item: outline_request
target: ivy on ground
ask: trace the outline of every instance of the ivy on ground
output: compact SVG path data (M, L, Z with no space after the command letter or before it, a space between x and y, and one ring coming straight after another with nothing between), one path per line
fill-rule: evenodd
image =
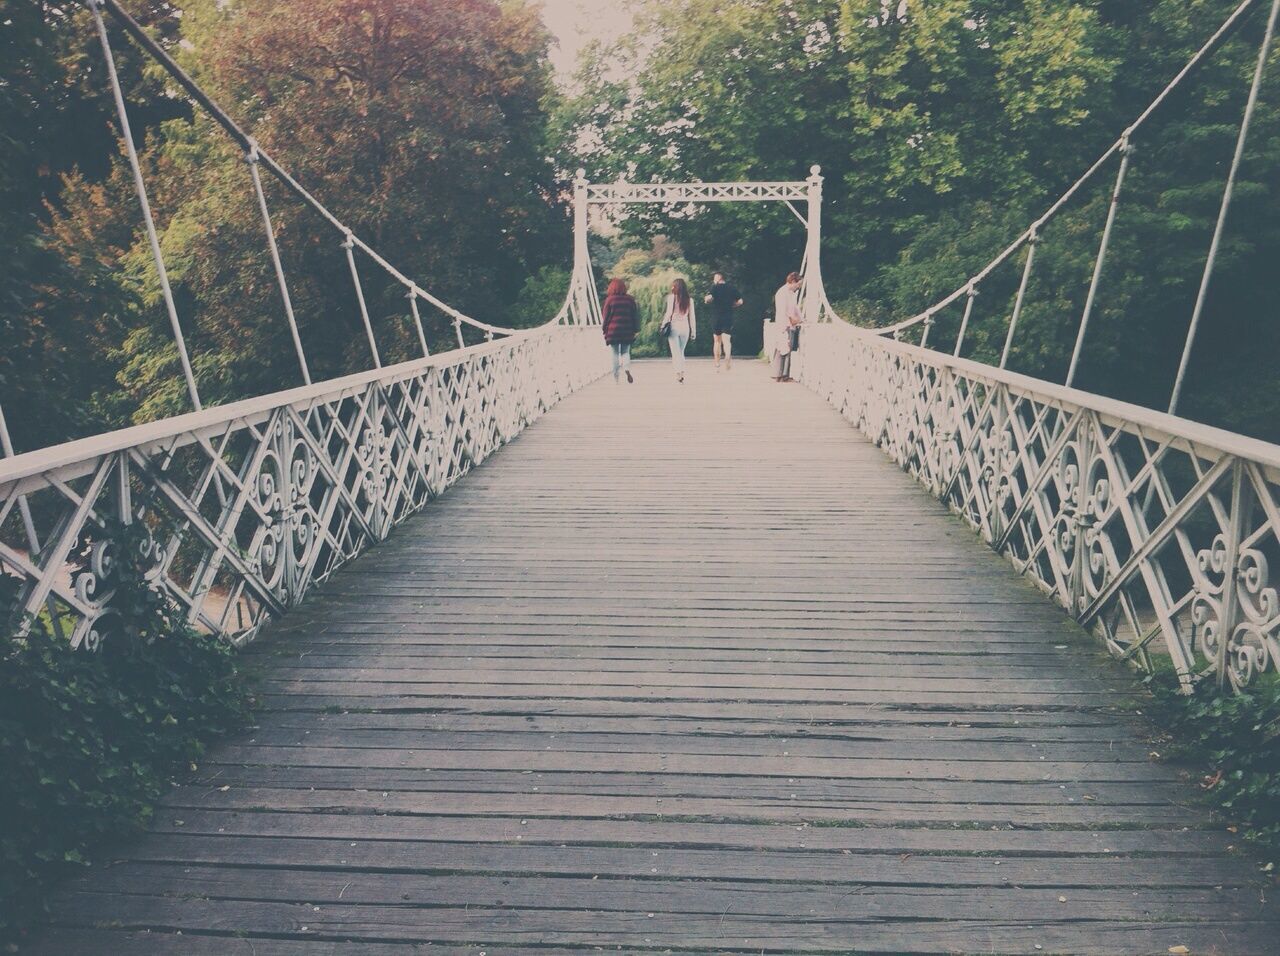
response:
M47 613L23 621L14 613L20 582L0 573L0 621L7 624L0 652L0 851L0 934L7 935L37 916L50 883L90 864L94 850L144 827L175 775L201 757L208 741L247 724L251 699L230 646L189 628L177 606L147 583L148 566L155 558L145 526L113 525L94 546L107 549L97 593L110 594L107 612L98 621L103 640L98 650L71 649Z
M1200 784L1207 798L1229 820L1240 836L1258 850L1269 873L1280 871L1280 682L1263 676L1256 685L1238 694L1209 680L1202 681L1191 695L1180 694L1176 680L1161 672L1145 679L1154 699L1154 716L1169 739L1164 751L1170 758L1206 768Z

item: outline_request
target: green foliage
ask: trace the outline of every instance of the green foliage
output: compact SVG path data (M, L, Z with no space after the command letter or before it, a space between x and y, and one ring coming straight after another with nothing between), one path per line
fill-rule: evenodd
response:
M571 277L571 270L565 266L547 265L527 279L516 300L511 313L511 325L522 327L534 327L550 321L559 311L565 302Z
M96 848L144 827L175 774L200 758L208 741L247 724L249 698L231 647L190 629L175 606L147 583L147 530L137 524L111 527L98 546L108 548L107 572L96 584L111 595L105 615L96 622L104 641L96 652L69 649L45 613L31 622L26 634L6 631L0 665L0 870L0 933L34 917L47 883L89 863ZM12 622L17 580L0 574L0 620Z
M1146 679L1154 701L1154 720L1168 737L1167 754L1206 769L1202 784L1206 797L1237 827L1242 838L1255 846L1265 858L1269 873L1280 864L1280 682L1265 677L1244 693L1237 694L1204 680L1189 697L1179 692L1177 682L1165 671Z

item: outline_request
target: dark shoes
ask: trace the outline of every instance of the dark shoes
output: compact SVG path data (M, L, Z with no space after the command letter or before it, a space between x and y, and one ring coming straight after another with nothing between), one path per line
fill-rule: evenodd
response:
M631 371L627 369L625 373L628 383L633 383L634 381Z

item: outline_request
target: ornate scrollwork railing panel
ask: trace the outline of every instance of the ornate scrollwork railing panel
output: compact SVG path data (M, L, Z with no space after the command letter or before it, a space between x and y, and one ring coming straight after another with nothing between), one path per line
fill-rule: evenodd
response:
M557 327L499 340L469 349L81 441L10 459L0 466L0 571L21 581L21 606L31 615L42 615L75 646L97 646L108 596L99 592L106 565L112 558L103 531L112 521L141 522L154 534L147 555L155 583L169 592L195 625L233 640L246 641L268 620L296 604L349 560L380 540L562 398L593 379L605 368L598 330Z
M1271 570L1280 567L1280 447L909 345L836 323L807 328L805 346L794 358L795 375L822 396L1081 623L1092 629L1113 654L1151 669L1154 655L1168 655L1186 683L1210 674L1239 689L1280 664L1280 575Z

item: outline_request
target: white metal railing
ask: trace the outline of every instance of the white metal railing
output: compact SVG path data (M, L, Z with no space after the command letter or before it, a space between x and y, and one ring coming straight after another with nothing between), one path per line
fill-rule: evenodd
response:
M193 625L240 643L253 637L265 621L301 601L310 589L391 531L563 397L599 376L606 367L598 328L551 327L428 358L85 439L0 461L0 572L21 578L21 601L28 619L43 614L73 645L94 649L105 636L99 624L111 596L98 587L112 548L103 530L113 521L141 522L151 529L151 579L183 607Z
M1280 662L1280 596L1268 568L1280 560L1280 447L1161 413L935 352L837 322L807 327L793 366L795 377L822 396L1077 619L1101 638L1112 653L1151 669L1154 654L1166 651L1186 686L1210 674L1240 689Z

